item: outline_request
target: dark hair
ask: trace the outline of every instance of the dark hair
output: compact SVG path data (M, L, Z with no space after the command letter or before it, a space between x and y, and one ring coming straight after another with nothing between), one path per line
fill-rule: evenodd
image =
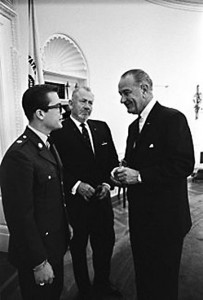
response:
M130 70L129 70L122 75L121 78L123 78L129 75L132 75L134 78L135 82L139 84L140 83L148 83L149 86L152 91L153 85L153 83L151 79L147 73L140 69L132 69Z
M22 100L22 106L24 110L24 112L29 121L33 120L33 116L37 109L41 109L45 111L47 111L47 107L49 103L49 98L48 100L47 94L51 92L58 92L58 90L57 86L52 85L48 84L43 84L39 85L36 85L27 89L23 95Z

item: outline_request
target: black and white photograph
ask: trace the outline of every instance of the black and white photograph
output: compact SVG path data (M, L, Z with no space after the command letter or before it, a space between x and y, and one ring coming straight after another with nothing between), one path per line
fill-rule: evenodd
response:
M0 0L0 300L203 300L203 63L203 0Z

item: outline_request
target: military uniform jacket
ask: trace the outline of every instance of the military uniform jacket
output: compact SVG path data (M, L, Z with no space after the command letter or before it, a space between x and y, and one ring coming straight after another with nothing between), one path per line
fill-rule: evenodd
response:
M46 259L52 264L60 260L63 256L67 248L68 232L67 220L65 216L61 173L59 169L59 166L54 158L38 136L30 129L26 128L25 132L18 138L8 150L5 155L2 162L0 171L1 179L1 185L3 205L5 216L10 233L9 250L10 261L16 266L20 266L25 265L30 267L34 267Z

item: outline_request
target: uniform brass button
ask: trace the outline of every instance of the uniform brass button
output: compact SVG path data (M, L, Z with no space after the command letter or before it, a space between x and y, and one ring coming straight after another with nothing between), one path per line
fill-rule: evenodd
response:
M42 143L38 143L38 146L41 150L43 148L43 144Z

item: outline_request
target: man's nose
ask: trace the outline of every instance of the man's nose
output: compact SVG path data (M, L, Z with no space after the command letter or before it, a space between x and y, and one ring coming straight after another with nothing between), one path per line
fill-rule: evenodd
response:
M66 111L62 106L62 108L60 114L64 114Z
M87 102L86 102L84 107L87 109L91 109L91 104Z
M126 99L127 98L123 95L121 95L120 103L123 103L121 104L125 103Z

